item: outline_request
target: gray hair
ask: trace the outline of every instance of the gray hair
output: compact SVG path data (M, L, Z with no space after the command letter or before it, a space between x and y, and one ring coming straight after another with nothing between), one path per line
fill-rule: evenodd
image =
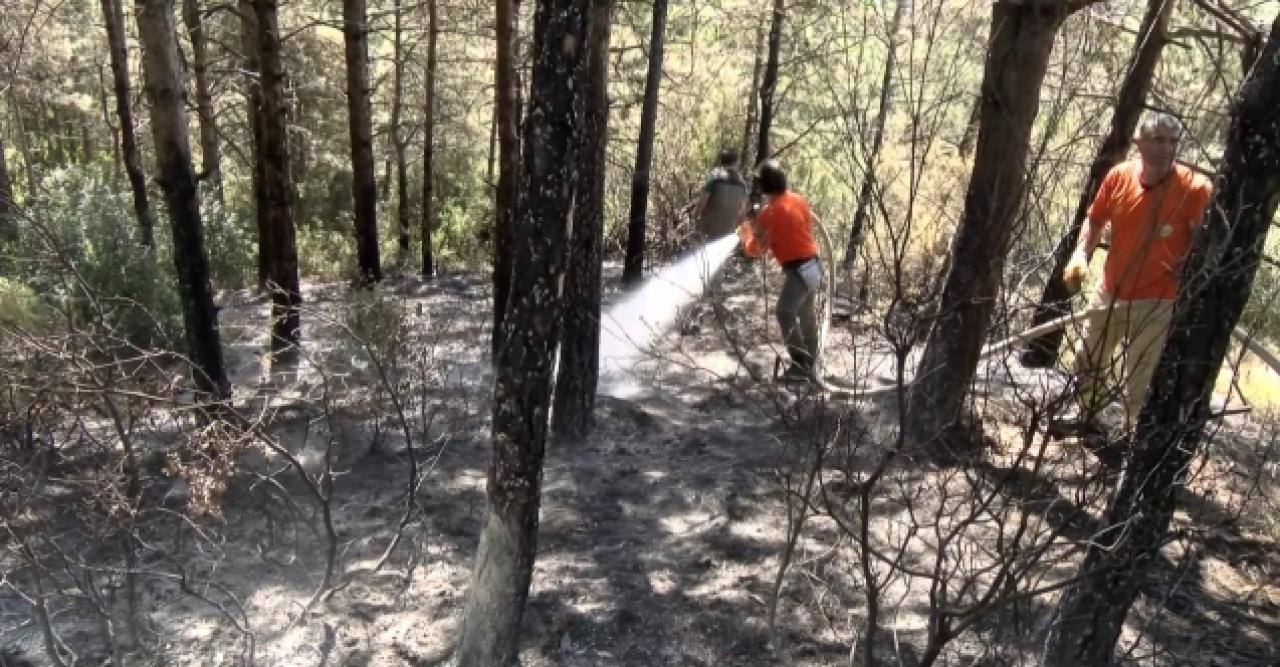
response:
M1164 112L1152 112L1144 119L1139 128L1138 137L1148 137L1153 135L1157 128L1172 130L1181 136L1183 129L1183 125L1180 120L1171 114Z

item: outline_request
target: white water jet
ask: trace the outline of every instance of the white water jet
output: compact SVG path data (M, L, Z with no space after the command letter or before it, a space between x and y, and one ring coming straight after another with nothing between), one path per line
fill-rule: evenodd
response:
M736 234L730 234L695 249L682 258L651 277L601 315L598 394L624 398L634 397L643 390L632 372L639 362L652 357L651 348L672 325L681 311L703 293L738 245Z

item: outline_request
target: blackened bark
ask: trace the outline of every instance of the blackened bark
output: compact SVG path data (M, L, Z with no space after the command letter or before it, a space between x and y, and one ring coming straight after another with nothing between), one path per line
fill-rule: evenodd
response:
M766 35L763 18L757 25L751 83L746 95L747 101L747 111L739 153L741 164L749 167L755 164L751 152L751 141L754 137L758 113L759 88L764 64L764 41Z
M631 185L628 232L622 279L623 285L632 286L641 281L646 245L646 222L651 170L662 68L667 0L654 0L647 76L643 100L635 165Z
M963 211L951 252L953 260L909 396L908 440L921 444L932 441L958 418L969 383L973 376L995 304L1008 245L1023 201L1026 160L1032 126L1038 110L1039 93L1056 35L1068 12L1062 5L1001 0L993 5L990 43L981 90L983 103L974 164Z
M192 49L192 70L194 75L196 106L198 115L201 152L202 174L204 182L213 186L219 204L224 202L224 194L221 176L219 138L209 76L208 47L199 0L183 0L183 14Z
M243 61L246 120L251 132L250 155L251 163L251 181L258 241L257 270L259 288L266 289L271 280L272 270L271 263L275 253L271 246L270 230L267 213L263 151L263 131L261 118L260 53L260 39L256 9L252 0L239 0L237 10L240 18L241 32L241 48Z
M1144 575L1160 556L1178 495L1195 456L1199 453L1210 414L1210 398L1233 331L1247 303L1271 221L1280 201L1280 76L1280 16L1273 25L1261 59L1242 88L1233 112L1227 147L1215 186L1216 194L1187 265L1167 343L1137 426L1132 455L1106 513L1106 529L1091 541L1079 574L1086 577L1063 598L1061 618L1049 643L1046 664L1052 667L1113 664L1114 647Z
M777 82L782 34L785 20L785 0L773 0L771 23L768 41L768 53L762 81L759 90L759 113L760 117L755 158L757 165L770 157L770 135L775 109L775 96Z
M126 171L132 192L135 214L138 219L141 245L154 248L154 221L149 206L146 190L146 179L136 138L132 112L127 49L123 13L119 0L102 0L101 5L106 25L114 90L116 101L116 111L119 121L120 143Z
M860 192L843 261L844 271L848 274L854 270L856 259L864 238L868 214L875 188L876 178L876 167L883 142L884 128L888 117L892 110L892 91L893 71L896 66L897 54L897 42L904 6L907 0L896 0L890 24L887 28L886 57L882 79L876 119L872 132L872 141L867 160L867 166Z
M12 183L8 168L3 137L0 137L0 224L7 235L9 228L9 222L12 218L15 211L15 204L12 187Z
M396 214L399 233L398 241L400 262L408 261L411 232L408 200L407 165L405 154L406 147L402 132L403 82L406 55L403 42L403 10L401 0L395 0L393 12L393 84L391 114L389 132L394 156L396 172L397 202Z
M609 101L607 90L609 61L608 57L613 0L592 0L588 44L588 65L580 158L583 168L578 174L574 207L574 221L565 291L564 336L561 343L553 416L553 428L558 435L575 441L588 436L593 424L594 401L598 382L601 299L601 271Z
M272 300L272 351L277 352L295 347L299 343L301 297L295 236L294 204L288 136L288 101L286 95L286 77L278 21L278 0L255 0L259 40L259 60L261 68L261 155L266 227L270 241L269 284Z
M368 71L368 33L366 0L343 0L344 34L349 122L353 177L354 226L360 282L366 284L381 281L382 275L379 252L376 213L378 196L372 142L371 88Z
M498 175L495 199L495 224L493 237L494 257L493 281L494 291L494 324L492 336L492 355L496 359L502 339L500 334L510 294L512 271L512 253L511 236L516 207L520 163L518 138L519 92L515 61L517 48L515 21L519 4L511 0L496 0L495 120L497 128L499 150Z
M205 251L197 185L188 142L188 124L182 64L178 50L174 0L137 0L135 4L142 53L146 95L152 106L151 123L157 163L157 181L166 199L173 239L174 258L189 358L196 364L193 373L195 386L200 393L216 399L229 398L230 389L223 363L216 308L209 280L208 263Z
M1031 324L1035 326L1069 314L1071 294L1061 277L1077 244L1088 209L1103 179L1112 167L1124 159L1144 108L1144 103L1164 46L1168 41L1165 30L1174 6L1174 0L1150 0L1145 15L1139 29L1137 43L1118 94L1109 133L1102 143L1092 165L1074 217L1054 251L1054 262ZM1061 329L1030 341L1021 357L1022 363L1030 367L1047 367L1055 363L1065 330Z
M457 653L458 667L492 667L510 664L517 654L520 624L530 584L536 547L541 477L553 377L554 352L560 332L561 288L567 261L567 222L572 206L572 188L578 177L577 134L580 130L587 54L588 0L541 0L535 13L533 70L530 98L531 111L525 129L517 223L513 228L513 279L496 362L492 425L493 451L488 474L488 510L473 571Z
M961 157L968 157L973 150L974 142L977 136L981 120L982 104L982 97L980 93L974 99L970 108L970 113L965 128L958 146L958 152Z
M437 46L439 30L437 0L426 0L429 20L425 80L426 96L424 112L424 145L422 211L421 231L422 241L422 252L421 273L424 278L432 278L435 274L435 268L431 234L435 226L435 209L434 194L435 166L434 159L435 97L437 58Z

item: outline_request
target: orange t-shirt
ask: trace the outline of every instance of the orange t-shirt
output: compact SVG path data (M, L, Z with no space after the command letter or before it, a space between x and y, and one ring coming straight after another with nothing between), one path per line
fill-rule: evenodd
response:
M1194 229L1200 224L1203 213L1210 200L1212 188L1208 180L1181 165L1174 165L1174 170L1159 184L1148 189L1141 184L1141 160L1133 160L1116 166L1105 177L1087 214L1095 224L1111 223L1111 243L1103 273L1102 292L1121 300L1172 299L1176 296L1182 265L1190 251Z
M763 233L764 241L779 263L818 256L818 248L812 233L812 212L804 197L791 191L787 191L772 197L768 205L757 215L756 226Z

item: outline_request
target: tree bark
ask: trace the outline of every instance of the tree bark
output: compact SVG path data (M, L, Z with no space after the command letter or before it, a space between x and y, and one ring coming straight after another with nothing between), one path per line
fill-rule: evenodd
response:
M572 188L578 177L577 134L580 130L587 55L588 0L540 0L535 16L534 53L529 117L526 124L517 223L513 229L513 279L495 370L493 413L493 452L488 474L488 508L470 586L457 654L459 667L491 667L510 664L518 652L520 624L530 584L536 548L541 474L553 377L553 353L559 338L563 283L567 260L567 222L572 206Z
M963 158L967 158L973 150L974 142L977 136L981 119L982 103L982 97L979 93L974 99L970 108L970 113L967 121L960 141L957 148L959 155Z
M1074 217L1054 251L1054 262L1032 321L1032 327L1069 314L1071 293L1060 278L1075 248L1089 207L1103 179L1110 169L1125 158L1144 108L1144 103L1164 46L1168 41L1165 30L1175 4L1174 0L1150 0L1140 30L1134 52L1119 90L1109 133L1102 143L1092 165ZM1022 363L1030 367L1048 367L1056 361L1064 330L1058 330L1029 342L1021 357Z
M876 119L872 132L872 140L871 149L867 157L867 167L861 188L843 261L845 274L849 274L854 270L856 259L864 238L869 209L875 188L876 178L876 167L883 142L884 128L888 117L892 110L892 91L893 71L896 66L897 39L901 23L905 0L897 0L888 30L886 42L886 58L882 79Z
M371 86L368 73L368 36L366 0L343 0L344 36L347 77L347 92L353 176L354 225L360 281L365 284L381 281L382 275L379 253L376 211L378 196L372 142Z
M627 245L625 254L622 281L625 286L633 286L641 280L646 246L646 223L651 169L655 135L664 46L664 37L668 0L654 0L647 76L643 100L636 158L631 184Z
M1091 541L1079 574L1087 577L1065 595L1060 620L1049 642L1046 664L1052 667L1113 664L1114 647L1145 573L1151 569L1166 538L1178 494L1199 451L1210 415L1210 398L1233 331L1247 303L1271 221L1280 201L1280 64L1280 16L1273 25L1261 59L1239 93L1213 201L1187 265L1168 339L1149 395L1138 420L1132 455L1106 513L1107 529Z
M402 134L403 83L406 54L403 43L403 9L401 0L395 0L393 12L393 84L391 114L389 131L395 161L397 192L397 206L396 211L399 234L398 240L400 260L407 261L409 256L411 231L408 201L407 166L405 154L406 147Z
M141 245L154 248L154 221L149 206L146 190L146 179L136 138L132 114L127 49L123 13L119 0L102 0L101 5L106 25L113 82L116 101L116 111L119 119L120 143L126 171L132 192L135 214L138 219Z
M519 3L510 0L496 0L495 120L497 127L499 150L498 177L495 198L495 224L493 237L494 257L493 283L494 287L494 324L492 336L492 355L496 361L502 338L500 334L510 294L512 271L511 231L515 213L520 163L518 138L519 96L515 59L517 49L515 23Z
M199 0L183 0L183 14L192 49L192 67L195 84L196 108L198 114L203 180L212 186L219 204L224 203L224 193L221 175L219 138L209 78L208 47Z
M590 29L587 46L589 60L585 90L585 110L581 135L580 162L584 165L575 186L574 219L566 284L563 331L572 333L562 339L553 413L553 429L559 435L571 440L580 440L589 434L593 424L594 401L598 382L601 302L601 273L609 101L608 90L609 46L613 0L592 0Z
M266 289L271 280L272 272L271 262L276 253L271 247L270 227L267 217L268 204L266 200L263 139L260 75L260 41L258 21L253 0L239 0L237 12L240 18L241 30L241 47L245 80L246 121L251 133L250 155L251 165L251 187L253 196L258 245L257 270L259 288Z
M982 86L982 110L974 166L969 183L962 216L951 251L952 262L918 370L909 393L909 416L905 421L909 441L921 444L932 441L958 418L969 382L972 378L995 304L1007 249L1023 202L1026 160L1032 126L1038 110L1039 93L1055 37L1068 12L1064 3L1025 3L1019 0L1000 0L993 5L990 46L987 55Z
M759 113L760 117L755 159L757 165L770 157L770 134L775 110L774 101L778 75L781 41L785 18L785 0L773 0L771 23L768 41L768 54L762 81L759 90Z
M255 0L259 40L259 61L261 68L261 110L259 118L262 142L261 155L266 226L270 241L269 286L272 298L272 351L277 352L297 347L300 335L300 309L301 299L295 232L293 189L288 137L288 101L286 95L286 75L278 22L278 0Z
M8 168L3 137L0 137L0 223L7 223L15 211L15 201L13 196L12 183Z
M230 389L223 362L217 316L209 276L198 196L198 186L192 164L188 138L189 131L181 57L179 53L173 0L137 0L135 6L142 53L146 95L152 106L151 125L156 152L157 180L165 197L173 239L174 258L189 358L194 362L194 382L198 392L218 400L229 397Z
M437 59L437 46L439 30L437 0L426 0L429 20L425 79L426 97L424 108L424 145L422 211L421 235L422 239L422 254L421 273L424 278L432 278L435 274L435 266L431 234L435 226L435 213L434 190L435 168L434 157L435 97Z
M749 169L755 165L751 152L751 140L755 135L755 128L757 120L760 80L763 72L764 58L765 31L763 17L757 25L751 82L747 97L747 111L740 148L740 163Z

